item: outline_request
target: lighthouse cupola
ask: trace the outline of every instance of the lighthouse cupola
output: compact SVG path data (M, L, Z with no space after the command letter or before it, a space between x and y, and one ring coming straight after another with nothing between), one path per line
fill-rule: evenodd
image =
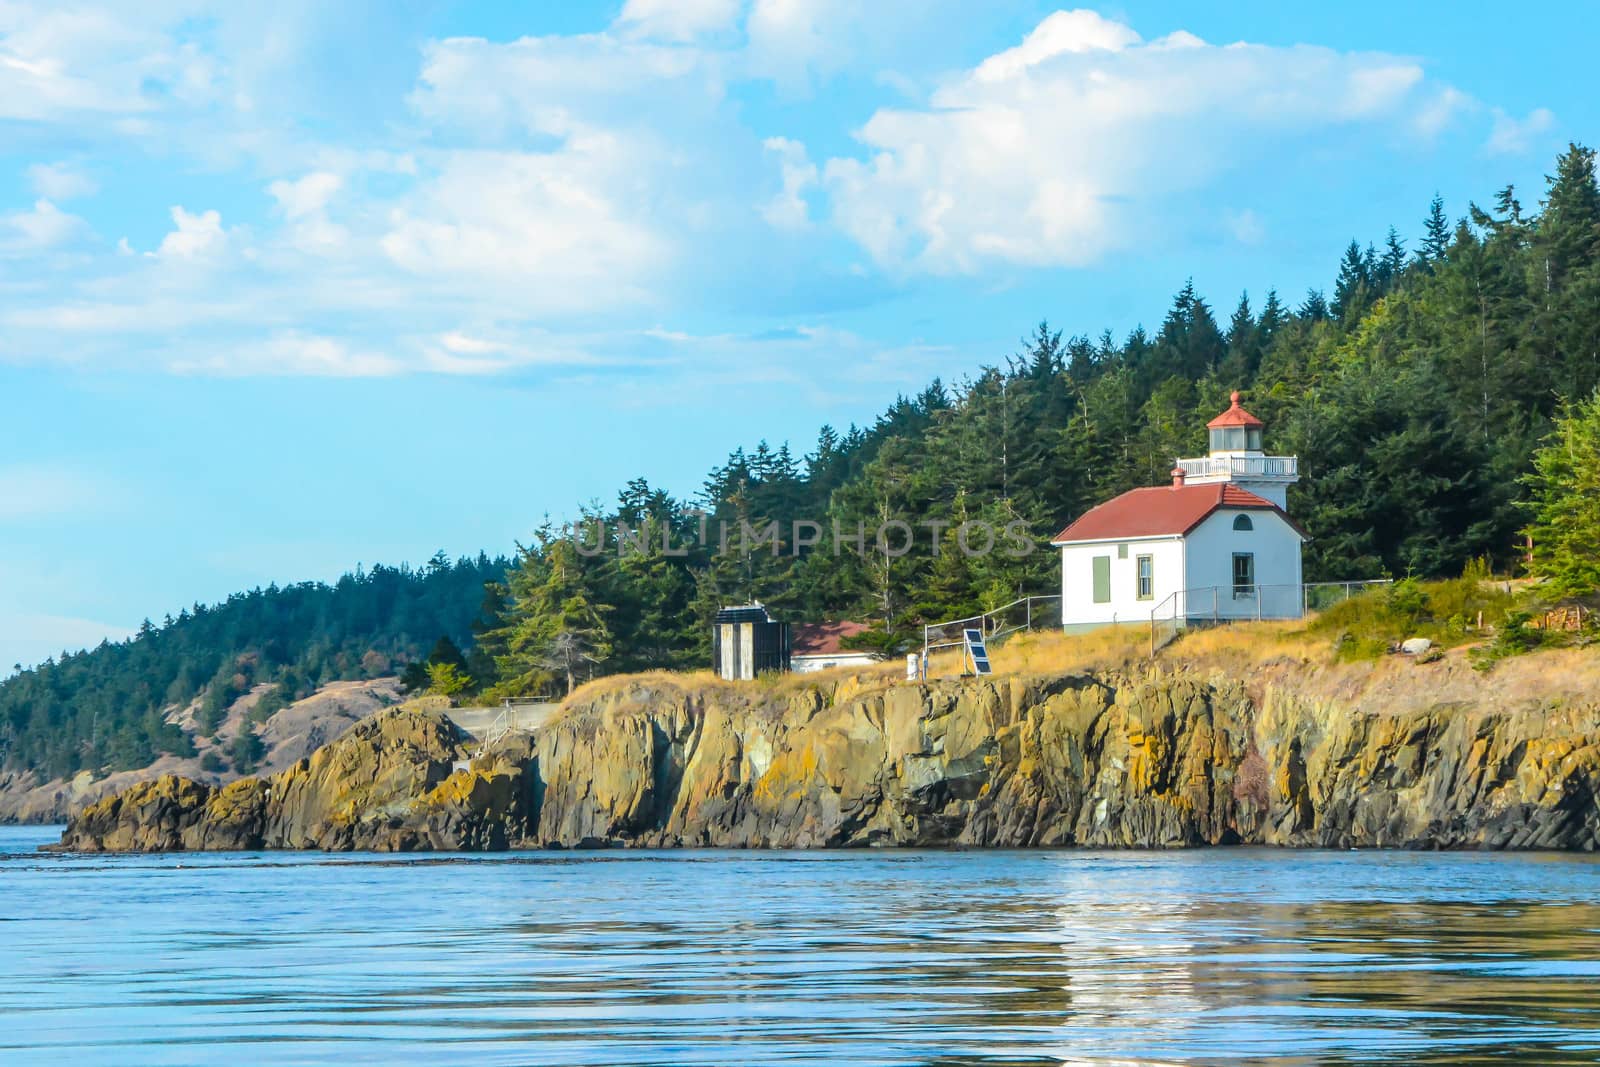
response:
M1185 484L1190 485L1230 482L1271 501L1286 510L1287 488L1299 480L1297 456L1269 456L1264 451L1263 438L1264 422L1242 407L1240 392L1231 393L1229 408L1208 423L1209 454L1204 458L1177 459L1177 467L1183 471Z
M1231 393L1231 406L1207 424L1209 436L1209 451L1211 456L1248 454L1261 455L1264 423L1241 406L1241 395L1237 390Z

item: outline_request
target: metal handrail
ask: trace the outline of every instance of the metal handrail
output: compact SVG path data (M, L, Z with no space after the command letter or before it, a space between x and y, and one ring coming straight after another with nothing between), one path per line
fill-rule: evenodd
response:
M1298 457L1290 456L1212 456L1177 459L1177 465L1190 477L1204 477L1224 474L1245 477L1278 478L1293 478L1298 476Z
M964 640L959 637L953 640L946 639L952 628L958 636L963 628L977 628L982 632L986 641L992 643L1015 633L1034 629L1036 620L1035 603L1061 602L1060 594L1023 596L985 613L962 618L924 625L924 642L919 671L925 679L930 652L949 648L964 647ZM1007 614L1020 606L1022 621L1015 625L1006 625Z
M1193 594L1210 594L1209 622L1214 625L1226 622L1261 621L1265 618L1296 618L1350 598L1369 589L1391 584L1393 579L1370 579L1342 582L1260 584L1198 587L1174 591L1153 608L1150 614L1152 659L1164 642L1159 640L1161 624L1168 624L1172 638L1186 624L1207 618L1205 609L1195 611ZM1264 613L1263 606L1270 590L1296 590L1294 613L1281 610ZM1222 611L1222 594L1225 589L1229 594L1227 602L1253 601L1254 612ZM1312 608L1313 590L1338 590L1344 595Z

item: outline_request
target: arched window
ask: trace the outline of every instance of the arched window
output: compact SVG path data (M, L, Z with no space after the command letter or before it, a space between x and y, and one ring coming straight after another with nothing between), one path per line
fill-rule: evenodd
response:
M1233 529L1236 531L1253 531L1253 522L1248 515L1240 514L1235 519L1233 523Z

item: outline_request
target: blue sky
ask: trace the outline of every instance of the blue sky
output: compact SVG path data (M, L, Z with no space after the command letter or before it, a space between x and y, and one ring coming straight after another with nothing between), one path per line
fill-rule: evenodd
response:
M1544 6L1537 30L1507 24L1504 5L1128 3L1076 11L1028 1L618 0L608 3L74 3L10 0L0 13L0 673L257 583L333 577L356 564L508 549L547 513L560 518L639 475L684 495L734 446L787 439L804 452L820 424L869 420L900 392L1004 358L1041 316L1074 333L1155 323L1187 276L1225 313L1240 294L1327 285L1348 239L1413 238L1435 190L1455 215L1512 181L1530 204L1565 141L1595 142L1600 102L1588 90L1600 8Z

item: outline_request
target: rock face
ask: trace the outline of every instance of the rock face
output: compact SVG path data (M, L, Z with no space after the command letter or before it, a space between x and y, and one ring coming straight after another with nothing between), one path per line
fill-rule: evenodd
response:
M451 764L460 757L460 734L444 715L392 708L363 720L335 741L277 774L214 787L173 775L142 783L87 807L67 826L60 848L73 851L144 851L268 849L388 850L505 848L507 824L525 825L529 799L523 791L532 754L529 738L454 773Z
M1239 681L1160 671L1133 676L1023 678L893 685L856 693L836 682L785 690L633 680L574 704L534 738L519 738L451 775L460 741L446 720L406 710L382 712L288 771L215 789L169 776L84 810L63 837L66 849L318 848L382 850L601 846L829 847L875 845L1167 847L1243 843L1290 846L1585 849L1600 847L1600 706L1509 710L1448 706L1393 712L1310 699L1283 685L1253 695Z

